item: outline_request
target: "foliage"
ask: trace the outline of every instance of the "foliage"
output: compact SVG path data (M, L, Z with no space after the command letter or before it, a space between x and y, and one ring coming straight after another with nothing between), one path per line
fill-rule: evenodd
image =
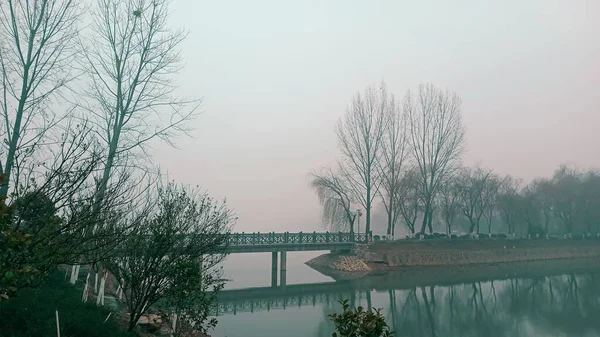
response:
M4 337L37 337L56 336L56 329L55 310L58 310L61 329L61 336L70 336L103 337L108 336L115 337L136 336L132 333L126 333L120 329L116 322L117 316L113 314L106 322L109 311L91 304L81 303L81 293L75 288L61 279L61 275L55 274L39 288L30 288L21 290L9 301L0 302L0 335Z
M55 255L51 252L58 248L50 241L45 245L39 245L37 238L48 236L49 232L60 226L60 220L54 215L55 211L52 203L46 196L35 193L29 193L8 206L4 196L0 196L0 300L7 299L20 288L37 285L56 268Z
M207 311L212 297L202 294L207 290L218 291L221 287L219 263L223 260L227 234L234 219L232 213L224 203L218 203L208 196L194 189L169 183L158 189L156 206L144 218L134 233L130 234L119 250L123 252L105 262L107 267L121 283L124 292L126 305L130 313L129 330L133 329L141 316L151 306L161 300L170 312L186 312L199 328L207 317Z
M334 337L388 337L393 336L393 332L391 331L379 309L374 309L374 311L366 311L360 306L353 310L351 310L347 299L339 302L342 306L343 312L340 314L336 313L329 315L330 320L335 324L336 331L331 335Z
M193 265L185 266L185 262L182 262L182 266L174 276L173 286L169 288L165 295L163 300L157 304L157 307L177 314L179 322L174 332L174 336L193 336L195 332L199 330L203 333L207 334L209 329L214 329L217 324L217 319L213 318L209 319L210 310L216 303L218 293L223 289L222 273L217 270L207 272L197 267L203 268L206 265L214 265L217 261L211 262L206 260L211 257L206 256L201 262L187 261Z

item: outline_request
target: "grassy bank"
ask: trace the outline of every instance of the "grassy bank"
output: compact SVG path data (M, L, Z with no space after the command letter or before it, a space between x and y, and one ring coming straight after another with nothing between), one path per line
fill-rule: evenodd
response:
M323 273L340 278L353 278L355 274L359 276L378 271L388 271L398 269L444 266L456 267L461 266L522 262L529 261L552 261L570 259L597 259L600 255L600 240L518 240L496 239L494 240L430 240L421 242L412 240L402 240L391 242L377 242L367 245L357 245L353 253L355 262L350 261L344 262L345 255L331 254L326 254L311 260L307 264ZM368 266L368 271L364 268L356 269L358 264Z
M61 332L61 337L134 337L136 333L127 333L117 324L116 315L111 315L107 321L110 311L90 303L81 303L82 292L67 282L59 275L55 275L41 287L32 289L22 289L11 299L0 302L0 337L49 337L57 335L55 309L59 312Z
M446 239L424 240L425 241L411 240L381 241L373 243L369 249L374 252L393 252L420 251L424 252L435 251L468 251L491 250L518 249L544 248L549 249L560 247L571 247L575 248L582 247L600 247L600 240L595 238L583 240L584 239L534 239L530 240L526 239L488 239L487 238L478 240L472 239L458 239L450 241Z

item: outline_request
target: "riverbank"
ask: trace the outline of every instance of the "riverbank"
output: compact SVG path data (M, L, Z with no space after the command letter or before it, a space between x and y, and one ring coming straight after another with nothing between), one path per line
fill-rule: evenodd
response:
M322 273L338 279L345 278L353 278L376 272L419 267L448 266L460 266L517 262L593 258L600 258L600 241L596 240L461 240L449 241L445 240L417 241L402 240L391 242L379 242L366 245L357 245L350 254L332 253L322 255L305 263Z

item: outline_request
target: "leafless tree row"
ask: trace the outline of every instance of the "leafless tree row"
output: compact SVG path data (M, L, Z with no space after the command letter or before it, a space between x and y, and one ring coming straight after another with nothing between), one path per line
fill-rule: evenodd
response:
M367 87L364 94L356 94L336 130L341 157L335 170L329 169L312 175L312 181L323 207L323 224L333 230L355 230L359 208L365 211L366 232L371 231L373 207L381 205L386 215L386 235L394 236L397 224L403 224L408 235L421 235L439 230L451 238L452 234L467 233L474 237L483 234L505 233L511 236L542 237L557 233L571 238L574 232L588 236L598 233L600 224L600 174L595 171L582 172L568 167L560 167L550 179L539 178L523 186L520 180L509 176L501 176L490 169L462 167L461 157L465 147L465 135L461 115L461 100L456 94L439 89L429 84L419 86L415 93L408 91L401 105L388 90L385 83Z
M423 214L420 232L424 233L427 226L431 232L434 209L434 202L445 178L452 174L459 166L464 144L464 136L460 108L461 102L457 95L437 88L432 85L419 85L416 95L408 91L402 104L398 103L393 94L389 93L384 82L379 85L367 87L363 95L357 94L338 125L336 131L342 156L338 163L337 173L328 175L314 174L313 186L318 187L319 195L336 180L341 181L346 199L340 198L338 193L331 193L328 203L354 205L365 210L365 232L371 232L371 215L377 196L387 211L387 235L393 235L397 224L402 221L414 234L418 213ZM335 223L335 228L353 228L347 220L348 216L331 219L329 208L324 208L324 222L328 227Z

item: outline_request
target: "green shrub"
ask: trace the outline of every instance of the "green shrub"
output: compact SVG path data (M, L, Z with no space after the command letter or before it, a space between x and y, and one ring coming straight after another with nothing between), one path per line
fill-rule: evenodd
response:
M132 333L125 333L116 323L114 314L103 324L110 311L88 303L82 303L81 296L81 291L61 279L60 275L55 275L39 288L27 288L19 290L14 296L8 300L0 302L0 337L49 337L56 336L56 329L55 310L58 310L61 330L61 337L115 337L136 336Z
M393 333L391 331L379 309L375 309L372 311L366 311L360 306L354 310L349 310L350 306L347 300L341 301L340 302L344 311L340 314L335 313L328 316L335 325L336 331L331 335L334 337L392 337Z

